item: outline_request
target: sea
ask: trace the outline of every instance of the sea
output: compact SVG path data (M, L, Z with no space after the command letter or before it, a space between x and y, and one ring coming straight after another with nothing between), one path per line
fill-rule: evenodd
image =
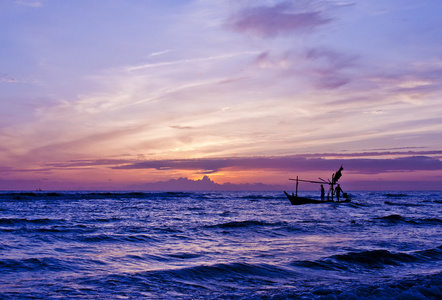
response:
M282 192L109 192L101 191L79 192L6 192L0 192L0 299L442 299L442 192L349 192L351 203L328 203L293 206ZM304 192L299 195L319 199L319 192Z

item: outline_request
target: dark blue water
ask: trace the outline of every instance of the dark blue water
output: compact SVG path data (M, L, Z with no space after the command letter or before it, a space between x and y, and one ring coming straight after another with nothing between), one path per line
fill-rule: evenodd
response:
M68 192L46 193L4 193L0 194L0 299L7 299L279 299L442 299L442 192L370 193L350 193L354 201L344 204L327 203L292 206L282 192L211 192L181 193L86 193Z

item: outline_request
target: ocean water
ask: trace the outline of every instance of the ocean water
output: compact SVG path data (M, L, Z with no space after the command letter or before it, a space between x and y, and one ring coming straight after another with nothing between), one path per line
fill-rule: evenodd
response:
M0 195L0 299L442 299L442 192L351 192L352 202L344 204L329 203L292 206L282 192L186 192L180 193L142 192L123 192L119 193L93 192L17 193L4 191ZM302 196L318 198L316 194L306 193Z

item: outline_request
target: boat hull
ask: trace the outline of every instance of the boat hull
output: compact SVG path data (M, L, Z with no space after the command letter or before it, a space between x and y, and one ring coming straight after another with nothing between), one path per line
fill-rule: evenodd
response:
M339 201L334 201L328 200L324 201L307 198L295 196L296 195L291 195L284 191L285 194L289 200L292 205L312 204L317 204L328 203L332 202L333 203L346 203L351 201L351 199L347 198L345 200Z

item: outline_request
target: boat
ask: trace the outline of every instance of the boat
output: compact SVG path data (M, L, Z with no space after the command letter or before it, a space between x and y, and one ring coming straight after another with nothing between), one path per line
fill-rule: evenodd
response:
M351 201L351 199L349 198L345 198L345 200L334 201L332 200L323 200L325 201L313 199L302 197L297 196L293 194L291 195L284 191L285 194L290 201L291 205L313 204L332 203L346 203Z
M351 201L347 193L344 193L337 182L342 176L343 167L341 165L340 169L335 173L332 174L332 180L326 180L319 178L320 181L308 180L299 179L297 175L296 179L289 178L289 180L296 180L296 192L291 194L290 194L285 191L284 192L287 197L292 205L312 204L333 203L347 203ZM322 185L321 200L314 199L302 197L298 196L298 186L299 182L317 183ZM323 188L324 183L330 186L329 190L325 198L325 192ZM340 200L340 195L341 191L342 193L343 200ZM333 199L336 193L336 200Z

